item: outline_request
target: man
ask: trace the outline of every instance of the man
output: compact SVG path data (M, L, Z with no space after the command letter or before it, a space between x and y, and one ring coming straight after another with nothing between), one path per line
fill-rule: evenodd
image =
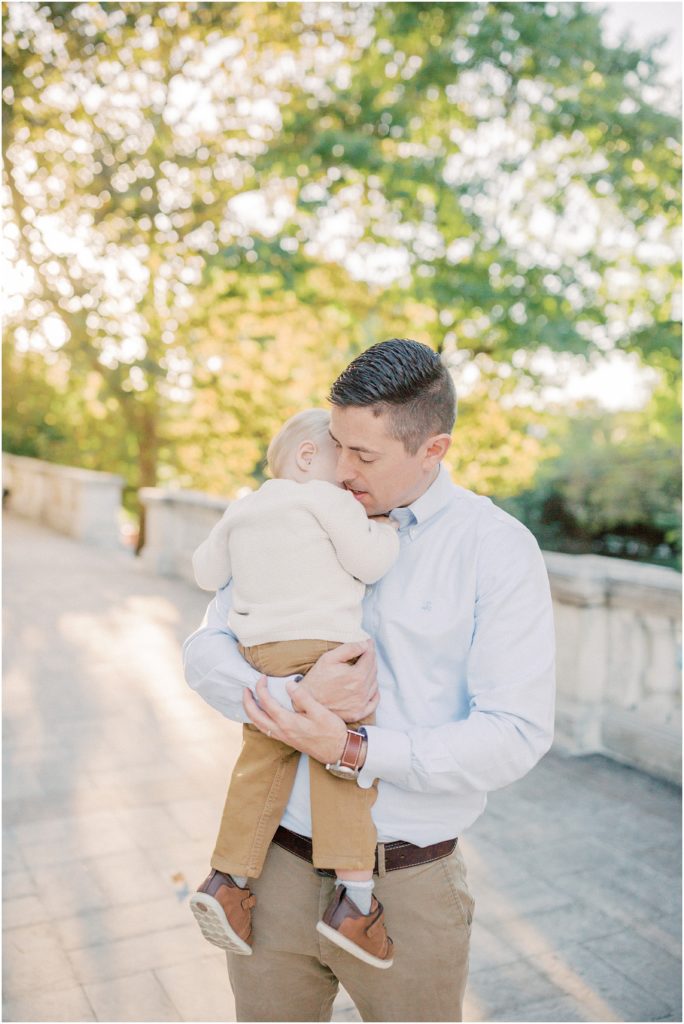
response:
M226 627L231 587L218 592L202 627L185 644L187 682L212 706L234 720L245 721L323 763L353 769L347 785L379 785L373 816L378 834L376 893L394 943L394 966L381 972L348 955L316 931L316 923L330 898L335 880L312 870L306 756L301 757L293 793L259 879L249 882L258 902L253 956L227 955L239 1021L328 1021L338 982L343 984L366 1021L460 1021L466 979L473 904L457 839L484 811L487 792L509 784L527 773L550 746L553 726L554 658L552 613L546 569L534 537L519 523L484 498L453 484L441 462L449 447L455 416L455 393L448 372L432 349L413 341L395 339L374 346L356 358L331 387L331 434L338 450L338 480L362 504L369 516L388 514L399 523L400 555L394 567L366 592L363 626L376 641L357 660L359 645L344 645L323 656L301 681L262 678L237 655L235 639ZM360 740L349 734L345 723L360 720L375 710L376 722Z

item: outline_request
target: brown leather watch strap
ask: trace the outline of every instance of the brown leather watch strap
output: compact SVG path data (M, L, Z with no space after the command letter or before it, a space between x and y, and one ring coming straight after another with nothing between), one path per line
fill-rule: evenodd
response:
M341 766L350 768L355 770L358 766L359 761L363 745L364 738L363 734L352 730L347 730L347 738L343 752L339 762Z

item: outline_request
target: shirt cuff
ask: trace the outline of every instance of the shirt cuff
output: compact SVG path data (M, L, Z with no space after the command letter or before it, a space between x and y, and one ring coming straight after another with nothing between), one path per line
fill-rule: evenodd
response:
M411 744L409 736L403 732L380 728L376 726L364 726L368 738L366 759L357 779L359 787L366 789L370 788L376 778L392 783L404 788L410 772L411 760Z
M290 711L296 711L286 688L287 682L295 682L299 683L303 677L301 674L297 674L284 677L267 677L267 682L269 693L281 706Z

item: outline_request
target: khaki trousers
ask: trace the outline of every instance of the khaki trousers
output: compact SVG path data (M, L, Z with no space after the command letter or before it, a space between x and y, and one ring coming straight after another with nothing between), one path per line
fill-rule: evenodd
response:
M230 874L256 878L260 875L273 836L281 821L293 786L300 755L298 751L284 743L266 736L252 725L244 725L243 730L243 745L232 775L211 864L213 868ZM315 866L327 869L372 870L377 836L370 811L377 795L377 785L363 790L352 781L335 778L317 761L309 759L313 854ZM269 676L284 676L307 672L322 654L340 645L334 642L314 640L269 643L240 649L241 654L259 671ZM362 724L371 724L374 719L368 718Z
M354 1001L364 1021L460 1021L468 968L470 930L474 903L467 888L465 866L458 846L451 856L429 864L394 871L376 879L375 893L384 907L388 931L395 942L393 967L383 971L369 966L328 941L314 929L333 893L334 879L317 875L310 864L271 844L261 877L249 886L257 896L257 906L253 912L254 942L252 956L227 954L228 971L235 998L238 1021L329 1021L334 998L340 982Z

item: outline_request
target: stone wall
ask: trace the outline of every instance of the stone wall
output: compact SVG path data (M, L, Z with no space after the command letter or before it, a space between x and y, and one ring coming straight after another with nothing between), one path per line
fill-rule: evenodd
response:
M557 645L557 692L556 745L572 753L602 752L671 781L681 781L681 575L674 570L598 556L577 556L545 552L553 599ZM109 547L119 547L119 514L123 481L119 476L63 466L3 453L3 486L8 492L8 508L83 541ZM198 492L146 488L140 492L147 513L147 542L140 558L154 572L194 582L191 556L230 502Z
M44 523L54 529L85 542L107 547L118 547L120 543L119 526L123 481L119 476L55 464L3 452L3 491L7 493L6 502L7 508L18 514Z
M674 570L598 556L576 556L545 552L553 598L558 652L556 745L572 753L600 752L672 781L681 781L681 708L680 683L681 651L681 575ZM146 489L140 493L147 510L147 544L141 556L153 571L193 581L191 555L230 502L197 492Z
M557 636L557 685L556 744L574 753L600 751L671 781L681 782L681 575L670 569L599 556L577 556L545 552L552 590Z
M201 492L155 488L143 488L139 493L141 501L145 508L146 526L146 542L141 554L143 562L153 571L163 575L179 577L195 584L192 566L192 553L205 538L228 506L229 499L217 498Z

